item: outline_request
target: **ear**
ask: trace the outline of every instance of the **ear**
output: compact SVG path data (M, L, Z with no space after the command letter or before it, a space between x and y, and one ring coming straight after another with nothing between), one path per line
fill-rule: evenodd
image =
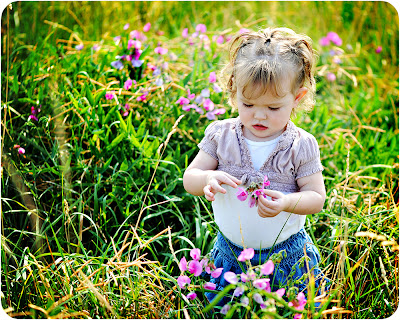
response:
M295 105L297 106L301 100L305 95L308 91L308 88L304 87L303 87L301 88L297 91L297 93L295 99Z

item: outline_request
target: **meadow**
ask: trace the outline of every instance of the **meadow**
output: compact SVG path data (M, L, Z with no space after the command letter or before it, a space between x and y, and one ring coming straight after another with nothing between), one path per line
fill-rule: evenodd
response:
M180 285L176 278L181 274L180 262L197 248L205 255L212 247L218 230L213 219L210 203L203 197L192 196L183 189L182 178L184 170L196 154L206 126L214 120L238 116L228 105L221 70L226 62L230 38L241 31L271 26L285 26L310 36L319 57L316 70L317 92L314 110L296 116L293 121L315 136L320 146L327 197L323 211L306 218L306 229L320 250L323 270L333 282L329 293L320 299L323 307L315 309L312 294L300 314L304 318L329 318L370 319L391 317L398 307L399 197L399 23L397 10L385 2L124 2L14 2L2 11L1 89L1 306L6 314L15 318L211 318L224 316L204 309L204 288L192 277L197 299ZM295 310L277 296L261 292L269 302L269 310L256 309L257 303L231 310L225 317L243 317L294 318Z

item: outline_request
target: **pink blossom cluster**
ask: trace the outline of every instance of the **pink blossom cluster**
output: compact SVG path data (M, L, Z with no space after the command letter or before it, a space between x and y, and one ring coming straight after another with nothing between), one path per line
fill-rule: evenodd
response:
M319 42L321 46L327 46L331 44L331 42L337 46L341 46L343 43L342 39L341 39L337 33L331 31L330 33L329 31L325 37L321 38Z
M250 208L257 206L259 196L264 196L262 197L266 198L266 196L263 191L263 189L270 186L270 181L269 181L267 176L265 176L263 182L258 184L252 184L245 189L238 187L238 190L236 194L237 198L241 201L246 201L244 200L248 199L248 204Z
M37 115L41 110L39 106L37 109L33 106L31 106L31 115L29 115L28 120L31 120L38 121Z

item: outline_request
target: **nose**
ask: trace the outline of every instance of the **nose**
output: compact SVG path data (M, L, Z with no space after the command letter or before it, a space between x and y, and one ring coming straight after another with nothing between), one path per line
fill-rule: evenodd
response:
M263 109L265 108L257 108L254 113L254 118L258 120L265 120L267 118L267 114L266 110Z

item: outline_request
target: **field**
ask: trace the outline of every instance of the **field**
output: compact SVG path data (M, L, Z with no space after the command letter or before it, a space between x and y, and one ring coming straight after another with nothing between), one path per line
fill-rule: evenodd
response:
M179 284L179 261L197 247L203 255L211 250L218 230L213 218L210 203L203 197L192 196L183 189L183 172L195 155L206 126L214 120L238 116L228 105L222 69L227 61L230 38L244 29L255 29L270 26L285 26L311 37L319 57L316 70L317 92L314 110L296 116L292 121L316 137L320 147L327 197L323 211L307 217L306 229L320 250L323 270L332 281L331 289L322 299L321 308L314 308L313 295L308 296L304 310L298 313L284 300L262 291L269 307L263 310L254 302L228 312L225 317L316 318L374 319L391 317L398 307L399 202L399 23L397 10L387 2L80 2L14 2L2 12L1 82L1 305L7 315L18 318L222 318L221 314L207 311L200 279L191 278L197 299ZM336 41L325 41L330 31L337 35ZM251 299L259 291L255 289L248 294Z

